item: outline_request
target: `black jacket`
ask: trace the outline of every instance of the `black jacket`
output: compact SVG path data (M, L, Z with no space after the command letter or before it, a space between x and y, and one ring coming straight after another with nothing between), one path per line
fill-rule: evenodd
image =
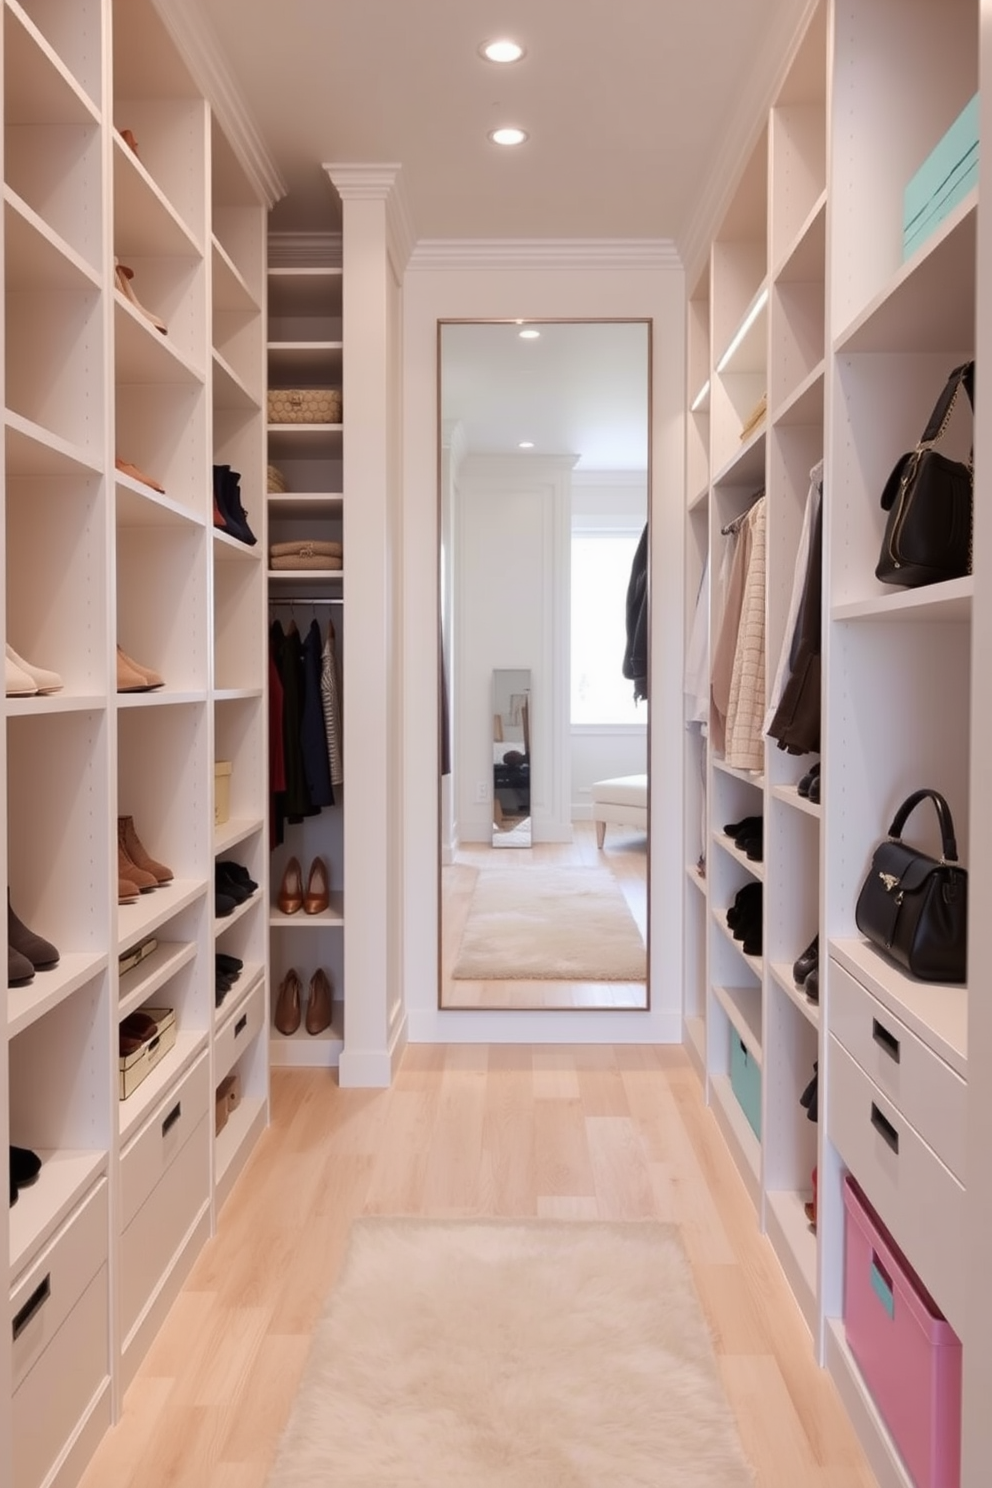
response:
M622 669L623 676L634 682L634 700L648 699L648 643L649 623L648 576L648 527L646 523L632 563L626 599L626 645Z

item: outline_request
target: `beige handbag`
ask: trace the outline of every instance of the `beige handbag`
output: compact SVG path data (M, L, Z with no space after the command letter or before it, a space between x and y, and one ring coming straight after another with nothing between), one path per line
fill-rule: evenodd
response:
M298 389L269 389L268 394L268 422L275 424L332 424L341 422L341 390L322 388Z

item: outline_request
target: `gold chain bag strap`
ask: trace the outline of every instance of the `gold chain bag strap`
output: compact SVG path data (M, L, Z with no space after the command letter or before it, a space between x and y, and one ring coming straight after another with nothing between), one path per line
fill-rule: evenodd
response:
M917 447L899 459L886 484L880 503L888 517L875 574L880 581L912 588L964 576L972 571L973 468L970 456L967 463L950 459L934 448L947 428L962 385L974 406L974 362L966 362L952 371Z

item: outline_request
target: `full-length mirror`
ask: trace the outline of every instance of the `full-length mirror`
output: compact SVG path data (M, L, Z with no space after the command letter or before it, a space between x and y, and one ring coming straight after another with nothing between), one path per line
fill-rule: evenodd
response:
M439 325L440 759L440 1006L447 1008L645 1008L648 1004L648 638L651 330L649 322L444 322Z

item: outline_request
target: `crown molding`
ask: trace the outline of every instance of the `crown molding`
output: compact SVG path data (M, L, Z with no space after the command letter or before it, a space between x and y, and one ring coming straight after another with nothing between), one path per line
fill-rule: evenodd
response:
M571 473L581 456L569 453L551 454L466 452L462 460L462 468L467 478L502 482L516 477L552 481Z
M574 471L572 479L573 487L594 488L604 486L627 489L646 490L648 481L648 469L638 471L627 469L616 470L602 469L583 469Z
M315 267L338 268L342 267L342 236L340 231L330 232L270 232L268 236L268 263L270 267Z
M373 164L363 163L324 163L323 168L342 201L353 200L383 200L386 204L389 255L397 278L401 279L414 247L416 237L400 163Z
M213 29L196 0L152 0L196 84L206 99L236 157L259 198L269 210L287 193L287 187L233 78Z
M748 84L732 117L723 133L724 143L697 199L697 205L678 243L679 253L691 287L705 267L711 242L728 207L735 187L766 123L768 113L785 79L818 4L818 0L793 0L774 22L750 74Z
M637 270L682 269L675 243L669 239L453 239L424 239L416 243L409 261L409 269L553 268L591 268Z

